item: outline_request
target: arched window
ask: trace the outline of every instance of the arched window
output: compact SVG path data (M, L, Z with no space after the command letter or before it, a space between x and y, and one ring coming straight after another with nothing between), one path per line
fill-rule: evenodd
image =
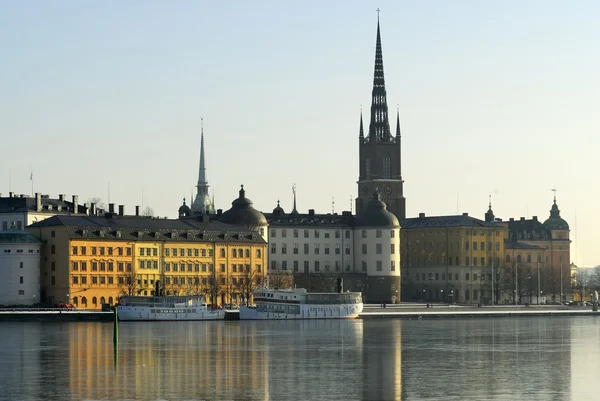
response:
M251 250L247 249L245 251L245 256L246 258L250 258L250 251Z
M102 296L100 299L100 304L102 305L106 303L105 300L104 296L103 298Z
M226 249L222 248L220 250L220 255L221 257L225 257L225 250Z
M238 254L241 259L244 255L243 250L244 249L238 249Z
M109 297L108 302L111 306L113 303L113 297Z
M87 299L84 295L81 300L82 305L83 307L87 307Z
M257 249L256 252L256 257L259 257L260 259L261 255L261 249Z
M386 153L383 158L383 179L387 179L391 178L391 163L390 154Z
M78 299L77 297L73 297L73 303L74 305L78 305Z
M470 293L468 289L466 289L465 292L465 301L469 301L470 299Z
M92 299L92 305L96 306L97 304L97 298L94 296Z
M234 247L234 249L232 249L232 257L237 257L237 251Z
M517 258L517 262L520 263L521 261L521 255L518 255Z
M365 159L365 175L367 179L370 178L371 175L370 170L370 158L368 157L366 158Z

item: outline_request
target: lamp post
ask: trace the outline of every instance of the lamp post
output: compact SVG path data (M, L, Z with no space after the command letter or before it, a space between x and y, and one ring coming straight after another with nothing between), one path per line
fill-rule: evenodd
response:
M422 300L424 303L425 299L425 289L423 289L422 292Z
M433 301L432 297L433 298L432 284L433 276L431 272L429 278L430 282L429 293L430 294L429 299L430 297L429 301L431 302Z
M441 300L443 304L445 300L444 297L444 289L439 290L441 291Z
M560 265L560 304L563 304L563 264L561 260Z
M537 302L538 306L540 303L540 299L539 299L541 294L540 281L540 275L539 264L539 260L537 263L537 272L538 290Z
M514 303L515 301L515 306L518 306L518 262L515 262L515 288L514 293L515 291L515 296Z

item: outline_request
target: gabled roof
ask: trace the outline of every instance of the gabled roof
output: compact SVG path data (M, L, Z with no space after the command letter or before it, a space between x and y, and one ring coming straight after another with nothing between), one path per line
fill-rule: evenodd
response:
M184 220L178 219L162 219L132 216L118 216L112 215L108 217L84 216L67 216L57 215L31 225L27 228L65 226L71 239L81 238L92 239L117 239L147 241L182 241L186 240L204 242L232 242L236 241L258 243L267 243L257 232L240 226L230 225L214 221L208 222L188 219Z
M545 250L545 248L537 245L533 245L520 242L516 241L505 240L505 249L511 249L532 250Z
M424 215L414 218L408 218L400 221L400 225L402 229L425 228L448 227L474 227L497 228L503 227L497 223L484 222L484 221L464 214L462 215L439 216L425 217Z

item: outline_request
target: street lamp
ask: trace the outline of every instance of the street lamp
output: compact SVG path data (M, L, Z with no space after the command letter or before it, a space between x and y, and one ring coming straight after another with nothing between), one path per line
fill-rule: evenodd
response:
M444 297L444 289L441 289L441 300L443 304L445 300Z
M425 289L423 289L422 292L422 301L425 301Z

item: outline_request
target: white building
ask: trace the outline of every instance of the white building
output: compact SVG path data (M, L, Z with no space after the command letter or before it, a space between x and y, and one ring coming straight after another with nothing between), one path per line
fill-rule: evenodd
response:
M36 193L34 198L26 195L17 195L10 191L9 197L0 197L0 231L13 229L22 230L27 226L58 214L87 214L87 207L83 205L78 205L78 196L74 194L71 201L66 200L66 196L61 194L57 199L51 198L47 195Z
M0 231L0 305L32 305L40 302L40 257L41 241L31 234L20 230L12 229L10 230Z
M359 219L348 212L340 214L317 214L311 209L308 214L299 214L295 208L287 215L279 203L272 213L266 215L269 222L268 237L268 272L281 271L289 271L294 274L296 285L317 291L321 290L332 291L336 277L344 278L344 289L364 292L366 303L398 302L400 293L400 227L398 219L391 213L387 211L385 203L381 201L379 193L375 192Z

